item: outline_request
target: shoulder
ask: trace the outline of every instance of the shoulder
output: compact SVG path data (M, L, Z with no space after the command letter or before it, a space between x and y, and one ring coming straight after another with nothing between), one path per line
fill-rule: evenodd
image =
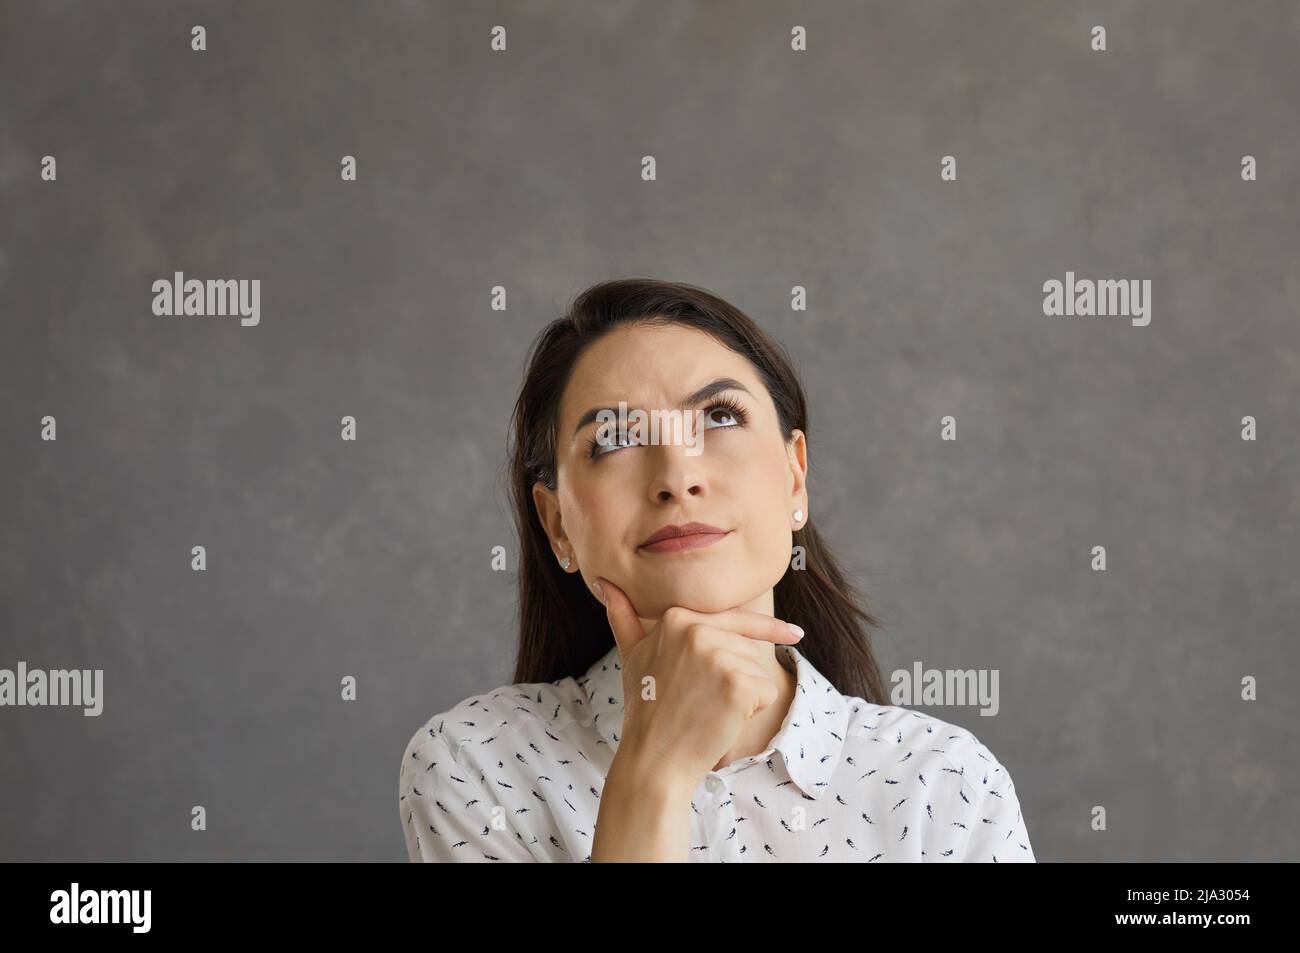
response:
M575 678L567 677L554 682L520 683L499 686L489 691L464 698L455 704L432 715L417 728L407 741L402 760L403 774L412 760L429 763L428 751L445 752L455 761L459 761L462 748L491 749L496 742L542 732L562 731L571 724L584 718L587 697Z
M976 741L975 735L967 729L921 711L895 705L875 704L858 697L845 697L845 703L849 712L847 731L850 737L872 739L895 747L923 751L955 751Z
M974 791L999 790L1003 782L1010 786L1010 775L1000 761L973 731L926 713L901 706L874 704L857 697L845 698L849 711L846 741L854 739L876 745L899 756L934 765L946 773L954 773Z
M850 717L845 749L862 779L880 772L887 784L917 783L911 791L923 793L922 858L966 861L1033 862L1035 858L1012 776L1003 764L973 731L929 714L895 705L876 705L857 698L848 698Z

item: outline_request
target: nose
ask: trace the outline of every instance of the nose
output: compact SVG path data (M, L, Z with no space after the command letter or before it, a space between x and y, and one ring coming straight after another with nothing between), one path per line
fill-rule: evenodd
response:
M675 493L672 489L662 488L656 491L655 496L656 500L661 503L671 502L680 497L689 496L697 496L703 494L703 487L699 484L693 484L685 489L683 493Z
M688 448L683 445L662 444L648 448L653 454L655 469L650 485L650 494L652 501L661 504L704 495L708 486L702 462L706 458L700 454L693 455L687 453Z

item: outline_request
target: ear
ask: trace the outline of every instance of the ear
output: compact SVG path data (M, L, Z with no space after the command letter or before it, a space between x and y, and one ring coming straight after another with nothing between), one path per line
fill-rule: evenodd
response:
M804 521L806 524L809 509L806 485L807 481L807 451L805 435L800 429L793 429L791 439L787 444L787 453L791 474L790 507L791 512L797 509L802 510L805 515Z
M551 543L553 549L558 559L562 547L559 543L567 543L561 520L558 498L555 492L546 487L540 480L533 484L532 495L539 520Z

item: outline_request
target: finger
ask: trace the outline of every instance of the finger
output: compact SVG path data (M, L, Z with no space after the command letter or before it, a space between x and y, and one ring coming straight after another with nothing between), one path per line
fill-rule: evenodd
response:
M699 613L699 621L707 625L727 630L752 639L781 644L796 644L803 638L803 630L780 619L751 610L739 609L732 609L714 613Z
M603 600L607 611L607 618L621 657L625 658L630 650L647 634L631 603L621 589L604 577L598 577L597 581L604 596Z
M771 659L772 644L763 640L749 638L732 630L701 623L691 625L692 640L699 646L721 652L724 659L729 663L732 659L743 661L743 665L733 666L750 675L759 677L776 684L769 669L765 666Z
M772 705L779 697L779 690L769 677L765 676L747 676L746 678L751 679L755 692L755 699L752 707L749 712L748 717L752 718L760 711Z
M752 657L733 651L722 649L727 666L749 677L759 679L769 684L773 684L771 676ZM734 637L735 634L724 630L717 630L723 637Z

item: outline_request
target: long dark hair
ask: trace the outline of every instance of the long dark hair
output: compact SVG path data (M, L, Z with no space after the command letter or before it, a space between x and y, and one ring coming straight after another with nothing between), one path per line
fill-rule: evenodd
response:
M560 399L574 365L583 350L618 325L629 322L686 325L705 332L752 363L775 404L782 435L788 443L795 427L808 434L806 398L786 352L737 307L700 287L645 278L624 278L596 284L576 297L567 314L544 328L529 350L523 384L513 410L507 468L519 544L519 633L513 679L514 683L547 682L580 675L615 644L604 610L577 573L565 573L558 565L531 495L535 481L556 489L555 447ZM838 565L810 518L794 532L795 544L804 548L805 568L787 571L774 588L774 616L801 625L808 634L797 648L843 695L860 697L874 704L890 704L870 644L871 631L880 627Z

